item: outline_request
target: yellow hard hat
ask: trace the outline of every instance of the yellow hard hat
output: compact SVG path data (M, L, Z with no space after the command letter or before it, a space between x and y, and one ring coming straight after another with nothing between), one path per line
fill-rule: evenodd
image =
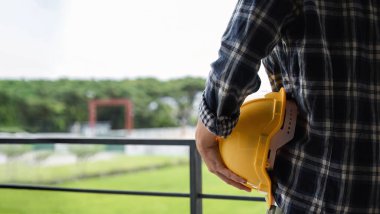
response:
M279 148L293 138L297 112L297 108L294 102L286 101L286 95L285 91L282 87L279 92L274 92L266 94L264 98L256 99L245 102L241 107L239 120L236 126L228 137L224 138L218 138L220 152L225 165L232 171L243 178L247 180L246 186L252 189L255 189L266 194L266 201L269 206L274 204L273 197L271 193L271 181L267 172L268 168L272 170L277 150Z

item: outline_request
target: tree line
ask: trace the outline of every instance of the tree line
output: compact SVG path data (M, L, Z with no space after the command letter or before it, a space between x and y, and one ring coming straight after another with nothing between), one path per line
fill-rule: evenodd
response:
M187 77L163 81L153 78L147 78L116 80L72 80L68 79L50 80L0 80L0 131L13 132L23 131L30 132L67 132L74 123L86 123L88 119L88 102L93 99L127 98L134 103L134 128L165 127L171 127L183 125L194 125L196 120L194 113L196 109L196 97L200 95L204 87L205 80L201 78ZM122 129L124 124L123 107L98 107L97 121L110 121L112 129Z

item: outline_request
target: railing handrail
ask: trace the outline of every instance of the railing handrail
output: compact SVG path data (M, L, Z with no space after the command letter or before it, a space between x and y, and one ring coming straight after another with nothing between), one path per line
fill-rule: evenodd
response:
M196 149L195 141L190 139L138 139L116 138L102 137L104 138L79 138L75 137L71 138L56 138L34 137L0 137L0 144L56 144L60 143L65 144L96 144L129 145L174 146L189 146L190 180L190 189L189 193L157 192L135 191L106 190L102 189L90 189L66 188L47 186L30 185L10 184L0 184L0 188L13 189L36 190L70 192L85 193L108 194L138 195L149 196L178 197L183 197L190 198L190 214L202 214L202 199L216 199L231 200L254 201L264 202L266 200L261 197L252 197L228 195L206 194L202 194L202 164L200 156Z
M46 137L48 138L42 137L0 137L0 144L55 144L59 143L68 144L102 144L125 145L146 145L169 146L190 146L194 144L194 140L190 139L133 139L118 137L98 137L94 138L86 137L80 138L76 137L54 138Z

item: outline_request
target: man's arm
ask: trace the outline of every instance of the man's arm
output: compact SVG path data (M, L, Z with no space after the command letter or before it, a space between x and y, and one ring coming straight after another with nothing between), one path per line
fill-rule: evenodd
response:
M257 74L261 63L261 59L269 54L282 37L281 32L286 24L290 22L295 16L296 10L292 0L240 0L237 5L226 31L223 36L218 59L211 66L211 71L207 80L200 107L200 118L203 123L209 130L219 136L228 136L236 124L240 113L239 109L246 97L259 89L261 82Z
M260 86L260 80L257 74L260 66L261 59L269 54L281 38L281 30L294 16L296 8L293 4L293 0L239 0L239 1L222 40L221 47L219 51L219 58L212 64L212 68L203 95L199 111L199 119L197 127L196 136L197 147L209 170L226 182L240 189L248 190L241 184L244 180L233 173L225 167L219 154L219 149L218 144L215 139L216 136L227 136L231 133L237 122L240 112L240 107L247 96L252 93L258 90Z

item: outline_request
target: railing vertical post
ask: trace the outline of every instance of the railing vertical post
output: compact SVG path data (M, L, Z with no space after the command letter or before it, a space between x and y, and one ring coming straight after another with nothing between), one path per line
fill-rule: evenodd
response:
M201 196L202 192L202 169L201 158L197 150L194 142L190 144L189 154L190 156L190 213L193 214L202 214L202 200Z

